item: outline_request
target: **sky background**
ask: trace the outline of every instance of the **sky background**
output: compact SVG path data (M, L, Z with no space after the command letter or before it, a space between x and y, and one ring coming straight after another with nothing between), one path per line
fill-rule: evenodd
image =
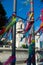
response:
M31 0L17 0L17 6L16 11L17 11L16 15L21 17L25 19L27 18L27 12L31 11L30 10L30 2L29 1ZM14 5L13 7L14 3L14 0L3 0L2 3L5 10L6 10L7 15L8 19L12 14L14 12L13 9ZM41 0L34 0L34 20L35 20L39 17L41 13L41 9L43 8L43 2L42 4ZM39 27L41 22L39 19L38 21L35 21L34 25L35 27L35 31L38 30ZM26 21L23 22L26 23Z

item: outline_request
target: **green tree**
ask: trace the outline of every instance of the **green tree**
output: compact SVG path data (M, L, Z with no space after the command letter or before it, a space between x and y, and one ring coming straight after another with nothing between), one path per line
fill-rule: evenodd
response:
M42 2L43 2L43 0L39 0Z
M0 31L4 25L5 26L7 22L6 11L4 10L4 6L3 8L1 1L0 4Z

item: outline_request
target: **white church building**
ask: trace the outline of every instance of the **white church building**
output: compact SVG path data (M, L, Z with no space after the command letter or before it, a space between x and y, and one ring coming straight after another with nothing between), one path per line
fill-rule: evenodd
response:
M21 44L26 44L25 39L24 37L22 41L21 42L21 38L22 38L24 34L22 33L24 29L24 24L22 19L19 19L16 24L16 47L21 47L23 45Z
M35 48L39 48L40 50L40 33L37 33L37 35L35 35Z

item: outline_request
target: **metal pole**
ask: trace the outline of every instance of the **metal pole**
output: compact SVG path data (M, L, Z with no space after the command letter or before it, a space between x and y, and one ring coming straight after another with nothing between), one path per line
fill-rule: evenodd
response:
M35 40L34 29L34 24L32 26L32 44L34 44L33 47L33 51L34 53L32 54L34 58L34 62L33 65L36 65L35 61ZM34 1L35 0L31 0L30 2L31 8L31 13L33 13L33 15L31 19L32 21L32 18L34 23Z
M15 57L13 63L12 61L11 65L15 65L16 64L15 60L16 56L16 21L14 25L13 24L12 33L12 38L13 36L12 43L12 56L14 56ZM16 0L14 0L14 3L13 12L16 12ZM16 15L16 13L13 14ZM15 16L14 17L15 19Z
M32 65L30 64L36 65L35 62L35 41L34 28L34 23L31 28L31 30L30 34L32 34L32 41L30 45L29 46L29 58L27 64L28 65ZM31 18L30 17L30 22L34 22L34 0L30 0L30 11L31 11L30 15L33 14Z

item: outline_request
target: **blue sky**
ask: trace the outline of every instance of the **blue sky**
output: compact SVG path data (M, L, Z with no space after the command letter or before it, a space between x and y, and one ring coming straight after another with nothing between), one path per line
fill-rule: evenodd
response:
M27 12L31 11L30 10L30 5L29 0L17 0L17 9L16 7L17 11L16 15L21 17L25 19L26 19L27 15ZM13 11L13 6L14 2L13 1L15 0L3 0L2 3L4 7L4 8L6 11L7 12L7 16L8 18L12 15ZM41 12L41 10L43 7L43 2L42 4L40 0L34 0L34 20L36 20L39 16ZM37 21L35 21L34 26L35 26L35 30L37 30L39 28L41 21L39 20ZM24 23L25 23L25 22L24 21Z
M42 4L41 0L34 0L34 18L35 20L39 17L41 13L41 9L43 8L43 2ZM35 21L35 30L39 28L41 21L39 20L37 21Z
M26 19L27 16L27 12L31 11L30 10L30 5L29 0L21 0L17 0L17 14L15 15L17 15L25 19ZM2 2L5 9L7 13L7 16L10 17L12 15L13 11L13 6L14 2L13 1L15 0L3 0ZM36 20L39 16L41 12L41 10L43 7L43 2L42 4L40 0L34 0L34 19ZM39 27L40 23L40 21L38 21L36 22L35 20L35 29ZM27 1L29 3L25 4L26 1Z
M8 19L12 14L13 12L13 0L2 0L2 3L5 10L7 14Z

